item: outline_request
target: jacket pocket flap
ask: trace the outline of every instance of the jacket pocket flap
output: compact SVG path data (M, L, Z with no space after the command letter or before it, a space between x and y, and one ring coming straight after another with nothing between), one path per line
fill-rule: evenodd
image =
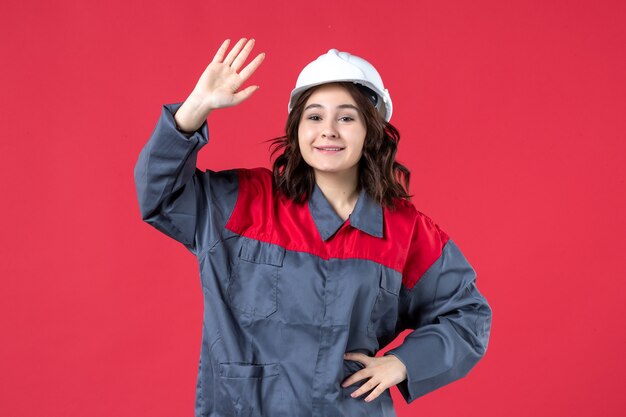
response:
M285 253L285 248L278 245L268 243L248 238L244 238L239 255L240 258L251 262L262 264L268 264L280 267L282 267Z
M235 362L229 363L219 363L219 375L223 377L232 378L262 378L280 374L279 373L279 364L275 363L265 364L254 364Z
M396 273L393 271L391 271L384 267L381 267L380 287L388 292L393 294L398 295L400 291L402 282L401 276L396 276Z

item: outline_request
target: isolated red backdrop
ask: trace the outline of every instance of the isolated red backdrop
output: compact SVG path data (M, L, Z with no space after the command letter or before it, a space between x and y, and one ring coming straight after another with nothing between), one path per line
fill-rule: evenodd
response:
M199 167L217 169L271 165L265 140L282 134L289 93L302 66L332 47L366 57L379 69L395 103L392 121L402 134L398 159L411 169L413 202L454 238L478 272L478 285L494 309L492 336L486 357L466 377L406 406L395 387L391 390L401 416L624 416L626 255L625 225L626 3L619 1L316 1L205 1L3 1L0 7L0 91L1 159L0 416L191 416L201 338L202 298L196 260L184 247L141 222L132 173L138 153L154 128L163 103L183 101L224 38L255 37L257 52L267 52L266 60L250 81L262 87L247 103L210 115L211 143L201 152Z

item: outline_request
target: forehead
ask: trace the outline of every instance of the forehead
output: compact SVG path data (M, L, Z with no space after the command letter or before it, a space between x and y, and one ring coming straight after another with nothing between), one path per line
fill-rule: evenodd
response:
M305 103L305 107L311 104L319 104L323 106L334 106L342 104L351 104L356 106L356 103L349 91L341 85L331 83L317 87Z

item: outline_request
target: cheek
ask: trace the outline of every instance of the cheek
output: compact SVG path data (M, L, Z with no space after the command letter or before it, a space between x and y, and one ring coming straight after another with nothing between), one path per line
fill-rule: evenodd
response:
M302 153L305 149L305 146L303 138L304 138L303 134L299 129L298 134L298 138L297 143L300 150Z
M353 140L353 144L354 148L357 153L362 154L364 148L365 138L365 132L357 132L354 137Z
M314 138L314 134L312 130L312 129L305 127L300 127L298 130L298 142L300 146L301 150L305 149L310 146Z
M299 129L298 132L298 138L297 142L300 153L302 157L306 160L308 160L310 152L309 145L307 145L306 137L306 133L301 129Z
M311 128L306 126L306 124L301 124L298 129L298 136L300 141L306 140L310 138L312 133L311 134L312 130Z

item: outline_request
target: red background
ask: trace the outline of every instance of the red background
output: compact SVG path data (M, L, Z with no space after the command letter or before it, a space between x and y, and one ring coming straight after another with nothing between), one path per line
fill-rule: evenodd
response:
M478 272L478 284L494 311L492 334L487 355L466 377L406 406L395 387L391 388L400 416L624 416L626 258L624 251L625 219L626 2L620 1L352 1L281 2L225 1L47 1L3 0L0 10L1 73L1 159L0 416L192 416L201 333L202 299L196 259L182 246L141 221L133 180L133 167L161 112L161 104L184 101L224 38L255 37L255 52L267 52L266 60L249 81L262 87L247 103L209 116L211 143L201 151L200 168L271 166L266 139L282 135L289 93L302 66L332 47L366 57L381 73L395 105L392 121L402 134L398 159L412 170L413 203L432 218L457 242Z

